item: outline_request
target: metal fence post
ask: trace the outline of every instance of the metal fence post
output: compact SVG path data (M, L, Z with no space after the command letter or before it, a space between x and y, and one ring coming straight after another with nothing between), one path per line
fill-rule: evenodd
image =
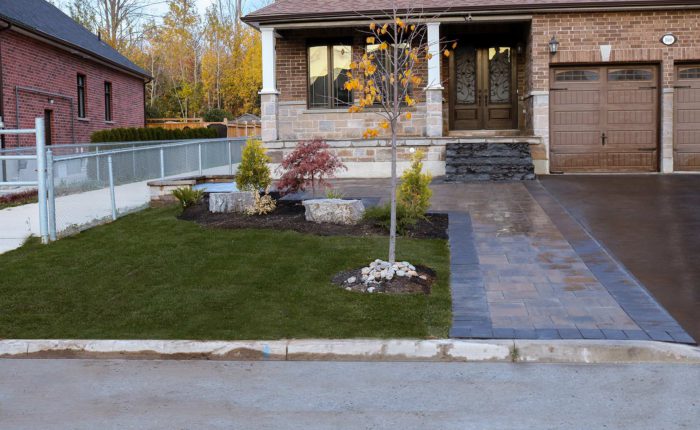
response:
M117 219L117 210L116 205L115 192L113 172L113 166L112 157L110 154L108 157L108 167L109 181L110 193L111 203L112 219L115 220Z
M47 172L46 172L48 192L48 225L49 237L51 241L57 240L56 221L55 189L54 178L54 163L52 150L49 148L46 152L46 156Z
M42 244L48 244L49 240L48 230L47 207L46 167L45 138L44 122L43 118L35 118L36 149L37 165L38 189L39 223L41 240Z
M232 141L230 140L228 140L228 154L229 174L232 175L233 175L233 170L232 153L232 149L231 144L232 146Z
M200 142L198 145L198 163L199 175L201 176L203 172L202 163L202 146Z
M165 176L164 154L164 150L162 146L160 149L160 176L162 180Z
M101 182L100 162L99 151L99 146L96 146L95 149L96 154L95 158L96 162L96 178L98 183Z

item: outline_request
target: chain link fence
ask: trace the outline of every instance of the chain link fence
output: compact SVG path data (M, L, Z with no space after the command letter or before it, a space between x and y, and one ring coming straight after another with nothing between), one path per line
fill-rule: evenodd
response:
M146 206L150 198L147 181L161 178L235 174L246 138L213 139L178 141L134 142L97 144L57 145L47 147L47 179L49 200L52 192L55 197L55 212L49 214L49 218L54 217L58 236L63 235ZM26 189L25 182L37 181L37 159L1 159L0 176L5 184L16 183L16 186L4 186L2 192L17 192ZM36 148L32 147L2 149L0 155L36 155Z

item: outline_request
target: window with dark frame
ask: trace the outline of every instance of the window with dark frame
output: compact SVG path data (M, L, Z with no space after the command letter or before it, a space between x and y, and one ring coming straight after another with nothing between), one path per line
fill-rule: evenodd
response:
M352 46L348 44L338 43L334 44L317 44L309 46L307 52L308 76L308 108L338 108L352 105L353 101L352 91L345 90L344 86L348 79L346 74L350 69L350 65L352 61Z
M105 82L104 85L105 110L105 121L112 121L112 86L111 82Z
M78 118L86 118L86 100L85 93L86 95L85 88L86 80L85 75L79 74L77 76L77 96Z
M365 49L367 54L376 56L374 62L380 62L384 64L379 70L380 73L388 72L389 73L393 73L391 60L389 56L394 45L390 45L387 50L381 50L379 44L368 44ZM405 61L406 51L408 45L404 43L399 46L399 56L400 54L399 62ZM413 84L409 82L407 93L409 96L413 96ZM393 87L389 87L389 93L390 101L393 97ZM381 104L381 100L376 100L374 104L379 105ZM405 105L405 98L399 101L403 105ZM381 87L380 83L377 87ZM381 88L379 88L380 92Z

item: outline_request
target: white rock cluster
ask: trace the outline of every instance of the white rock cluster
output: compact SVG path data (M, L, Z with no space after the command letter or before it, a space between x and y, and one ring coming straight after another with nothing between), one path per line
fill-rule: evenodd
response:
M378 259L368 264L370 265L361 269L361 282L367 285L374 284L378 284L385 280L388 281L396 277L406 277L410 278L418 275L415 267L406 261L402 262L397 262L392 265L389 262ZM348 284L354 283L358 280L354 277L350 277L347 281Z

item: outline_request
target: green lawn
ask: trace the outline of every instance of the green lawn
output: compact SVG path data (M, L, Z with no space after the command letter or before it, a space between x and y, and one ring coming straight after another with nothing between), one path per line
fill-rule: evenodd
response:
M382 337L446 337L450 321L449 252L444 240L399 240L397 257L434 268L439 275L432 295L397 296L352 294L330 284L330 278L341 270L359 267L375 258L385 258L388 242L387 238L323 237L265 230L225 230L207 229L175 218L177 208L150 209L43 247L34 239L20 249L0 256L0 338L69 338L244 339Z

